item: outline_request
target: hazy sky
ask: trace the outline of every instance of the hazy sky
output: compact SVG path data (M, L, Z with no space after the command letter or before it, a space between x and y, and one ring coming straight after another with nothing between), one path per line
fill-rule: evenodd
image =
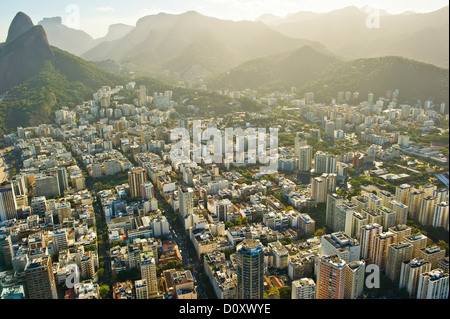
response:
M253 20L265 13L270 13L281 17L301 11L326 12L349 6L363 7L368 6L384 9L391 13L399 13L409 10L420 12L428 12L436 10L448 5L448 0L299 0L130 0L126 1L122 0L0 0L0 43L6 39L9 25L16 13L22 11L29 15L36 25L44 17L50 17L59 16L63 18L63 23L71 27L84 30L96 38L105 35L110 24L123 23L134 26L137 20L144 16L161 12L172 13L182 13L190 10L194 10L202 14L230 20Z

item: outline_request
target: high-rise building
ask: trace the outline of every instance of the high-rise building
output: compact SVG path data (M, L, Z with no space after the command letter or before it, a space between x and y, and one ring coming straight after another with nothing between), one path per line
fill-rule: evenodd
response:
M145 106L147 103L147 90L145 86L143 85L141 85L139 89L139 105L141 106Z
M382 226L378 224L369 224L361 227L359 240L360 240L361 251L360 258L364 260L369 264L371 264L375 261L371 258L373 258L374 254L375 239L377 235L381 234L383 230Z
M321 152L317 152L314 157L315 167L314 165L315 173L318 174L325 174L323 173L332 174L336 174L336 170L337 164L336 157L335 155Z
M419 277L419 280L417 292L417 299L448 299L449 295L449 274L440 269L435 269L426 273L422 273Z
M135 281L135 285L136 299L147 299L148 297L148 291L146 279L140 279L142 280L137 280Z
M408 217L409 219L418 220L419 213L420 211L421 200L425 197L425 192L421 191L414 190L409 193L408 200Z
M185 270L177 271L173 269L164 271L163 275L165 282L167 288L171 294L175 299L197 299L197 293L195 287L195 281L192 274L190 270Z
M411 235L411 233L412 229L406 225L400 225L402 224L389 228L388 231L389 231L395 234L396 234L396 242L403 242L406 237Z
M421 250L426 248L428 239L428 237L420 233L415 234L404 237L404 241L412 244L413 246L413 251L412 258L418 258Z
M334 138L335 128L335 122L333 121L326 121L325 126L325 133L327 137L327 138L332 139Z
M60 167L55 171L57 171L59 186L61 195L62 194L64 194L64 190L65 191L69 188L68 179L68 175L67 171L65 167Z
M26 179L24 175L18 175L13 177L15 178L11 181L13 189L14 189L14 193L16 197L20 195L27 196L28 194L28 189L26 183ZM439 198L445 198L443 197L439 195ZM442 199L441 202L445 200L443 199Z
M369 202L366 196L354 196L351 198L351 202L355 207L356 211L361 212L362 212L363 209L369 209Z
M350 235L352 234L353 222L353 217L357 212L351 207L344 204L340 205L337 205L335 209L334 224L332 228L334 232L344 231L346 234Z
M436 186L432 184L427 184L429 185L423 185L419 187L419 191L423 191L425 193L425 197L434 197L435 192L437 189L437 187Z
M345 181L346 183L348 177L348 173L349 165L345 163L339 162L337 164L337 179L341 184L345 184Z
M319 129L311 129L311 135L319 140L321 139L321 134Z
M396 186L395 200L404 204L407 204L408 202L408 197L411 189L411 185L407 184L403 184L397 187Z
M389 229L390 227L394 227L396 224L396 215L394 211L386 207L382 206L378 206L376 209L376 213L377 211L382 217L382 225L384 229Z
M402 120L407 120L410 116L411 111L411 107L408 105L403 105L401 109L401 116Z
M398 138L398 142L399 146L404 147L402 148L406 148L409 147L410 141L410 137L407 135L399 135Z
M358 241L350 237L343 232L337 232L332 234L321 236L321 249L320 253L324 256L333 255L337 255L347 263L359 260L361 248Z
M373 104L374 100L374 95L373 93L369 93L368 96L368 102L369 104Z
M332 194L328 194L327 196L326 217L326 226L330 228L333 228L335 215L336 206L342 204L343 202L343 198L334 193Z
M424 273L431 271L431 264L427 261L423 259L418 259L414 258L413 260L407 261L402 262L399 280L399 289L405 288L408 292L410 296L417 296L417 289L419 280L419 276Z
M448 256L444 258L437 262L437 266L436 267L443 270L443 271L448 273L449 271L449 258Z
M294 140L294 147L295 155L298 156L299 154L299 149L302 147L308 146L307 141L307 140L302 139L299 134L300 133L297 133Z
M54 231L52 234L52 240L55 251L59 252L60 251L66 249L68 246L68 238L67 231L65 230L57 230L59 231Z
M445 250L440 247L436 245L432 245L420 250L419 252L419 256L418 257L426 260L431 263L431 268L434 269L437 267L437 262L445 258Z
M278 241L267 244L270 252L273 256L273 266L279 269L287 269L288 267L288 259L289 253L287 249Z
M301 278L303 279L296 280L292 282L291 300L292 299L315 299L316 295L316 286L315 281L309 278Z
M178 128L189 129L189 122L187 118L182 118L177 121Z
M317 273L316 296L317 299L344 299L345 293L345 268L346 262L337 255L333 255L329 256L325 256L319 259Z
M389 208L393 210L395 214L395 225L401 225L406 224L408 216L408 206L395 200L390 202L390 204Z
M302 172L308 172L310 171L312 166L313 150L312 146L308 145L304 146L302 146L298 148L299 163L298 170Z
M310 237L315 233L315 222L309 215L305 214L300 214L297 219L298 227L302 232L305 235L309 238Z
M383 217L379 212L366 209L363 209L361 213L367 218L368 222L368 224L377 224L381 225L383 221Z
M372 193L365 193L364 196L366 199L368 203L368 209L373 210L378 206L382 205L382 198L381 198L376 195Z
M17 207L16 200L13 188L11 184L7 185L0 185L0 221L3 221L13 219L18 217L17 214Z
M237 246L236 260L237 266L237 285L238 299L262 299L264 292L264 258L263 247L259 241L252 239L246 239Z
M375 236L374 250L372 250L372 255L370 258L373 262L375 264L381 269L379 270L385 270L387 262L388 257L389 245L394 244L397 236L393 233L389 232L385 232Z
M70 177L73 190L76 192L80 191L86 188L85 179L81 172L79 171L78 171L71 174Z
M140 254L140 261L141 279L146 279L148 294L148 299L153 295L157 294L158 290L158 285L156 269L156 261L154 256L153 251L145 251Z
M47 254L47 256L36 258L29 260L25 268L25 273L28 290L30 299L58 299L55 281L53 271L51 258Z
M84 253L82 257L80 259L80 263L81 277L84 279L95 279L95 268L94 257L92 253L93 252L87 251L89 252Z
M142 186L146 181L147 183L147 175L145 169L144 169L140 167L136 167L131 170L128 174L128 179L130 190L131 199L132 198L142 198Z
M345 278L344 299L356 299L363 293L365 276L365 261L354 261L346 264L344 268L345 268Z
M9 269L13 267L12 262L12 258L14 255L13 247L13 243L11 237L11 235L0 234L0 260L7 269Z
M408 261L412 259L413 247L410 243L404 242L397 242L389 245L388 252L388 256L386 266L386 276L390 279L395 283L399 280L400 276L401 268L403 262Z
M49 173L45 175L39 175L35 177L35 184L33 184L33 193L35 197L45 196L48 200L52 197L61 195L59 181L57 172L52 174Z
M325 203L326 201L327 196L328 192L328 187L327 178L317 177L312 179L311 188L311 195L315 200L316 203Z
M436 189L433 193L433 197L436 197L437 199L437 203L448 202L449 200L449 190L448 188L444 188L442 189Z
M361 226L362 227L366 225L369 224L368 219L365 215L362 214L357 212L354 212L352 218L352 222L350 231L346 230L347 235L351 237L359 239Z
M19 139L23 139L27 138L25 136L25 129L24 131L23 127L17 127L17 135Z
M437 198L436 197L428 196L429 197L422 198L420 202L420 206L418 218L418 222L423 225L432 225L434 209L435 209L436 202Z
M379 196L381 199L381 206L388 207L389 202L393 200L394 200L395 197L390 193L385 191L381 191L379 192Z
M305 103L309 105L309 104L313 104L314 102L314 92L309 92L305 93Z
M447 202L442 202L435 205L432 222L432 226L435 227L442 227L446 229L448 232L449 228L449 203Z
M152 183L150 182L146 182L142 184L142 191L141 189L142 195L142 199L150 200L151 199L155 198L154 189L154 187Z
M194 175L192 169L188 167L184 167L182 172L183 174L183 181L189 186L194 186L193 183L193 179Z
M194 205L194 193L193 189L189 187L179 186L178 190L179 204L179 211L181 216L184 217L193 213Z

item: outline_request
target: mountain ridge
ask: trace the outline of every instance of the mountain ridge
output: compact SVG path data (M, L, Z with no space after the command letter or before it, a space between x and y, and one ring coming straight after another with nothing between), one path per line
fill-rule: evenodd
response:
M49 122L53 114L55 107L65 105L73 105L81 102L92 94L95 90L104 85L113 86L128 80L128 79L108 72L71 54L50 45L43 26L39 25L33 26L29 30L29 23L25 22L25 27L19 26L16 18L11 28L14 36L9 41L2 44L0 48L0 93L6 93L0 103L0 131L14 129L18 126ZM25 18L21 12L20 21L31 21Z
M249 89L266 91L281 90L288 90L292 87L296 87L298 92L314 92L316 101L322 103L330 103L332 99L336 98L339 91L359 92L362 97L371 92L376 96L384 96L386 91L400 89L400 102L414 104L419 100L423 101L429 98L438 103L449 103L449 69L397 56L390 56L350 60L346 60L318 53L313 48L304 47L288 53L255 59L214 77L208 78L207 85L213 89L221 89L242 90Z
M18 12L14 18L8 30L8 34L7 36L6 43L9 43L13 41L21 35L30 30L34 25L32 21L29 16L28 16L22 12Z
M318 14L309 19L295 18L296 15L302 16L302 12L297 13L278 21L269 27L289 37L314 40L320 42L333 52L348 59L370 58L393 55L397 55L407 58L448 68L449 64L449 52L448 25L449 17L448 6L442 8L429 13L419 13L394 15L373 9L366 11L353 7L349 7L325 13ZM372 28L367 27L367 21L372 13L375 18L379 12L379 24ZM428 29L432 29L437 32L429 32L425 37L417 39L414 35ZM432 54L428 55L422 52L425 45ZM395 50L390 49L395 46Z
M163 13L147 16L138 20L135 28L124 37L118 40L100 44L96 47L82 55L82 58L93 61L99 61L109 59L131 66L137 69L161 69L168 68L171 72L175 71L166 62L175 58L179 58L183 51L190 55L191 50L186 49L199 41L206 30L212 39L228 52L229 59L223 65L219 58L222 54L216 54L215 58L218 62L212 71L210 66L202 66L212 72L221 72L226 70L230 61L234 62L232 67L251 59L268 55L285 52L306 45L310 45L321 51L328 51L326 47L315 41L289 38L270 28L261 22L221 20L217 18L204 16L193 10L185 13L176 15ZM209 56L205 55L199 57L199 60L208 60ZM192 65L185 64L181 69L189 69ZM148 60L144 61L147 54Z

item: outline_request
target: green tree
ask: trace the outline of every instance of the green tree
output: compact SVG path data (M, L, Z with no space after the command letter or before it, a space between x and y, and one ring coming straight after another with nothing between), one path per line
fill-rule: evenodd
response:
M291 299L292 288L289 286L285 287L282 287L279 289L280 299Z
M102 285L101 287L100 285L99 292L102 299L103 299L107 297L110 291L110 287L107 285Z
M286 236L287 237L285 237L279 242L283 245L288 245L292 243L292 242L291 238Z
M182 263L180 261L176 260L171 260L165 264L160 268L163 270L174 269L178 269L182 267Z
M325 235L325 228L322 228L317 230L316 231L314 234L314 237L319 237Z
M233 250L226 249L224 252L225 256L225 257L228 261L230 259L230 255L233 254Z
M229 221L225 223L226 229L227 229L234 226L234 224L230 221Z

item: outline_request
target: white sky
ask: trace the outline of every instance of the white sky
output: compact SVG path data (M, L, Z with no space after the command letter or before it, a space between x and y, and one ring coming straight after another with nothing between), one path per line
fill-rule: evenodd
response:
M144 16L161 12L172 13L181 13L191 10L195 10L202 14L230 20L254 20L263 14L268 13L283 17L301 11L327 12L349 6L355 6L360 8L367 6L383 9L394 14L410 10L418 12L428 12L436 10L448 5L448 0L127 0L38 0L0 0L0 42L5 40L10 22L18 11L22 11L29 15L36 25L43 17L61 16L65 24L74 27L73 22L77 23L76 28L84 30L96 38L100 37L106 34L109 25L116 23L122 23L134 25L138 19ZM70 10L77 7L77 10ZM74 20L75 13L77 16Z

